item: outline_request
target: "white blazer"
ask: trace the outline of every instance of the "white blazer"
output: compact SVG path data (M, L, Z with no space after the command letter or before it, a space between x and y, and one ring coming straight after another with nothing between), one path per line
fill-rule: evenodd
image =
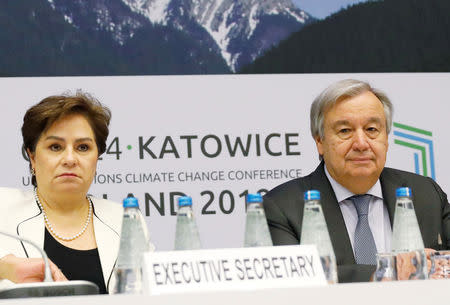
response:
M10 188L0 188L0 230L26 238L36 243L43 248L44 242L45 228L43 214L39 207L35 201L33 192ZM108 291L111 287L110 282L112 275L113 268L116 262L120 239L123 210L121 205L108 200L95 198L91 198L93 203L93 220L95 236L105 283ZM41 257L40 253L31 245L16 240L9 237L0 235L0 259L8 254L13 254L18 257ZM0 280L0 289L8 287L13 284L7 280Z

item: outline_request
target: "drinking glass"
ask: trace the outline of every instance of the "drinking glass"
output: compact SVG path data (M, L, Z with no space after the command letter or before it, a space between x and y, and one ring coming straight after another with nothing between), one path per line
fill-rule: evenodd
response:
M428 277L427 262L425 252L424 250L416 250L418 251L400 252L395 252L396 256L397 280L418 280L427 279Z
M431 254L430 258L431 262L431 266L429 276L430 279L449 279L450 277L450 250L445 250L443 251L437 251Z
M396 262L396 258L395 254L389 253L376 253L377 268L374 275L374 281L380 282L389 281L397 281Z

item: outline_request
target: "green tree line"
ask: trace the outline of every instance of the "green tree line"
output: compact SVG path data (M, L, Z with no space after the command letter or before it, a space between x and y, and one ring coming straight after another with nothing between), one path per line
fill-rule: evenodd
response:
M240 71L242 73L328 73L361 72L450 72L450 0L385 0L383 1L371 1L349 7L325 19L306 26L270 50Z

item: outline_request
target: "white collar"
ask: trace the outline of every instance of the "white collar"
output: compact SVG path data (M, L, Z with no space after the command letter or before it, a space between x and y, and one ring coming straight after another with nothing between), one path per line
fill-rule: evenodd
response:
M325 169L325 173L332 187L337 199L338 203L340 203L345 200L354 195L356 195L350 191L336 181L329 173L325 163L324 167ZM366 193L379 198L383 200L381 185L379 179L376 182Z

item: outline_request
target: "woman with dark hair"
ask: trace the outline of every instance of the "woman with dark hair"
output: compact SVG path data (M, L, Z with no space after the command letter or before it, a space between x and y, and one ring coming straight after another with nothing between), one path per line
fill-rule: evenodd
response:
M22 129L24 147L28 155L34 190L29 192L7 188L0 188L0 231L5 231L34 241L44 249L51 261L52 276L56 280L87 280L98 284L101 293L107 293L109 282L117 255L122 214L121 205L102 199L93 198L87 195L95 174L98 158L105 150L111 111L88 94L78 93L74 95L50 96L30 108L25 114ZM14 283L42 281L44 274L43 262L38 252L29 245L0 235L0 288Z

